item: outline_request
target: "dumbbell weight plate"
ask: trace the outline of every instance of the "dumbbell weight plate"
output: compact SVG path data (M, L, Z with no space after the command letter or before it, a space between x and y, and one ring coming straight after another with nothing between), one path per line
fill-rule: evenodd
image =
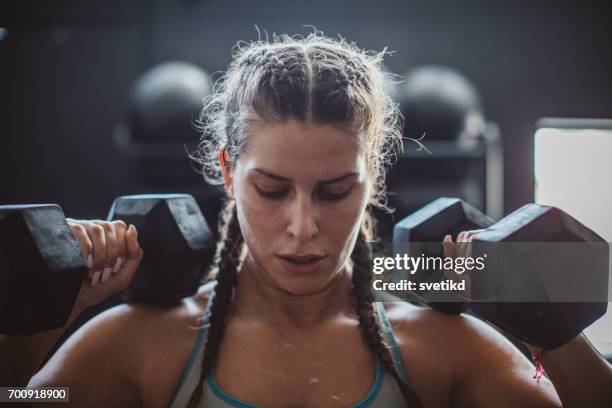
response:
M63 212L58 205L40 205L0 206L0 247L4 260L0 268L0 281L5 285L0 306L0 332L4 334L27 334L62 327L67 321L80 288L87 271L87 267L79 247L66 222Z
M144 252L144 256L127 292L128 300L163 306L171 306L183 298L194 294L199 287L203 273L207 270L215 250L215 240L194 198L187 194L153 194L143 195L122 196L116 199L107 218L113 220L119 219L136 226L139 234L139 243Z

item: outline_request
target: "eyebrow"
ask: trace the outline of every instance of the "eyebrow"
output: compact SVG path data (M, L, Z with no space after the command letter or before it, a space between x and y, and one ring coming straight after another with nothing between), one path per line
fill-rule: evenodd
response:
M354 172L349 172L333 178L321 181L317 184L321 184L325 185L328 184L332 184L358 175L358 173ZM291 182L291 178L284 177L262 169L258 168L254 168L253 170L263 175L276 180L284 182Z

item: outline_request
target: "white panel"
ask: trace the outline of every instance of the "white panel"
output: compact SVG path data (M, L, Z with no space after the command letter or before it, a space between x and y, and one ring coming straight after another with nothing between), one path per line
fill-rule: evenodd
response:
M609 242L612 242L612 130L598 130L582 129L578 130L541 128L535 133L535 155L534 159L535 181L535 199L537 203L559 207L589 227ZM602 353L612 353L612 304L609 304L608 313L584 332L592 342Z

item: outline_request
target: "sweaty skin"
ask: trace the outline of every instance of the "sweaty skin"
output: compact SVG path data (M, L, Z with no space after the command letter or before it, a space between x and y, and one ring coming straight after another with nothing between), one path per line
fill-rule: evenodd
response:
M353 134L331 126L307 127L293 121L253 128L246 149L225 173L227 193L236 199L240 224L248 249L238 282L215 372L220 387L237 399L268 407L345 407L362 400L374 382L375 358L362 338L351 292L351 270L348 260L371 192L364 153L360 150ZM71 385L71 402L84 406L168 406L188 360L211 286L203 286L198 294L183 301L181 306L168 310L122 305L101 314L71 337L31 381L29 386ZM401 303L390 303L386 306L409 378L426 407L465 406L561 406L551 383L544 378L538 385L531 378L533 367L505 338L479 320L464 316L450 316ZM315 254L325 256L318 270L299 275L286 268L278 256L286 254Z

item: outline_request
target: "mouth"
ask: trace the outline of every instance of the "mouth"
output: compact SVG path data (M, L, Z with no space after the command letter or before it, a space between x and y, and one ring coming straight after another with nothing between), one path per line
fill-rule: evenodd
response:
M289 254L285 255L278 255L278 257L281 261L285 268L294 273L309 273L313 272L323 263L326 258L324 255L312 254L301 255L293 254Z

